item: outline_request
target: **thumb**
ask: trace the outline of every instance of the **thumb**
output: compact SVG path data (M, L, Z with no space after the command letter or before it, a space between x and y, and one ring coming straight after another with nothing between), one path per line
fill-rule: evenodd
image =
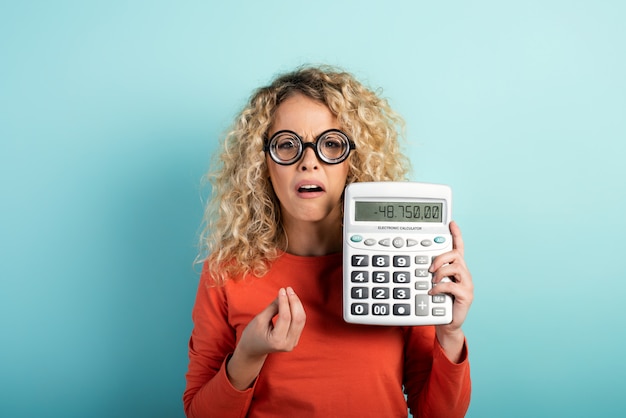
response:
M257 315L257 319L263 323L267 323L271 322L273 318L277 315L279 311L279 307L278 298L276 298L262 311Z

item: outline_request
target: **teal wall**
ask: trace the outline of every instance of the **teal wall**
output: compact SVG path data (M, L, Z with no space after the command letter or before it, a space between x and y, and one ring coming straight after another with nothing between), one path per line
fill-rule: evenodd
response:
M0 1L0 417L181 417L190 314L199 273L192 263L202 209L200 180L217 140L254 88L298 64L323 62L342 66L385 95L405 118L415 180L449 183L454 189L455 216L464 231L468 258L476 283L475 302L465 327L470 345L474 387L469 417L576 417L625 415L626 336L622 322L626 279L624 256L626 229L625 153L626 131L626 3L619 1L394 1L376 2L327 0L305 3L278 1Z

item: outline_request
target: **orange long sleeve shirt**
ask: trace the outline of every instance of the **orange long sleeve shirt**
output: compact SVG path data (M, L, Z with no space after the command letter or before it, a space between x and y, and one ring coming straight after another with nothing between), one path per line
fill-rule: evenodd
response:
M415 417L463 417L469 405L471 388L469 364L465 347L462 361L457 364L450 362L437 342L434 327L398 327L358 325L346 323L342 316L342 254L317 257L302 257L284 254L273 265L269 273L263 277L227 282L223 287L213 287L206 271L202 274L193 313L194 326L189 344L189 365L186 377L187 383L183 398L185 412L189 418L216 417L407 417L407 405ZM229 383L225 366L247 323L275 299L279 288L291 286L302 301L307 316L306 323L297 347L291 352L270 354L252 388L242 391L237 390Z

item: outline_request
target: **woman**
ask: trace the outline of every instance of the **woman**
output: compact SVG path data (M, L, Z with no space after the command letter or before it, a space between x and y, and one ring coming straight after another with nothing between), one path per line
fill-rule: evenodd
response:
M430 269L435 284L433 294L446 292L454 296L453 323L444 326L392 327L348 324L342 320L342 201L345 184L357 181L404 180L408 171L409 161L400 153L397 131L402 122L386 102L347 73L328 67L305 67L279 77L269 86L257 90L225 139L219 165L212 175L213 197L205 215L206 227L201 240L207 252L193 313L194 327L190 340L187 385L183 398L187 417L241 417L312 416L407 417L407 402L412 414L419 417L462 417L468 408L471 388L465 338L461 327L473 298L472 279L463 259L463 242L458 226L450 223L455 249L434 259ZM443 277L453 278L450 282L440 282Z

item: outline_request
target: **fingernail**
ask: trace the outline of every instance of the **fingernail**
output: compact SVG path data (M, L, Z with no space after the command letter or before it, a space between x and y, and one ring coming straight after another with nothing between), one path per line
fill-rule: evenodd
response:
M287 291L290 295L294 295L295 293L295 292L290 286L289 288L288 286Z
M279 291L279 294L283 296L287 295L286 294L286 290L283 288L282 287Z

